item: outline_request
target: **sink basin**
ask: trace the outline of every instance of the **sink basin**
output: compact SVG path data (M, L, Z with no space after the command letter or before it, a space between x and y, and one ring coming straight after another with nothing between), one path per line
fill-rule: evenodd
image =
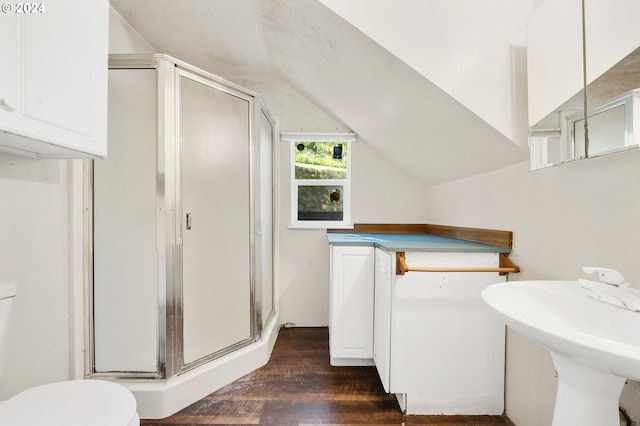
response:
M553 426L579 425L586 426L619 426L618 401L625 379L640 380L640 313L624 309L589 297L589 290L582 288L578 281L519 281L492 285L482 291L482 298L497 315L510 327L529 339L550 351L558 374L558 387Z
M588 290L581 288L577 281L523 281L497 284L488 287L482 293L483 299L509 326L545 348L558 353L586 366L633 380L640 380L640 314L601 302L588 297Z

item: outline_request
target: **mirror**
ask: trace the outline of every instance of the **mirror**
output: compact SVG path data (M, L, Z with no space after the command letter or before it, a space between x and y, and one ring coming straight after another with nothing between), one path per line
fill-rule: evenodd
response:
M570 117L576 118L581 116L584 127L584 90L581 90L551 113L530 128L529 146L530 154L530 169L534 170L559 164L576 159L572 146L577 139L577 144L585 145L584 139L578 140L584 137L584 130L571 134L568 121ZM575 123L574 127L578 127L580 123Z
M570 138L573 142L573 159L595 157L639 146L634 140L634 115L638 115L639 110L638 99L640 89L635 89L595 107L589 109L588 119L588 138L585 134L584 114L580 114L576 116L569 117L568 124Z
M589 112L587 116L588 128L587 140L588 144L588 157L593 157L632 148L638 146L638 142L634 141L633 132L635 117L640 113L637 99L640 86L640 48L637 48L587 86L587 103Z
M635 90L640 88L640 33L636 18L640 15L640 0L545 0L535 8L527 23L527 44L531 170L584 158L594 157L637 147L633 137L633 124L638 113ZM636 131L638 138L640 142L640 131Z
M639 120L635 117L640 115L639 91L640 87L640 47L624 58L587 86L586 93L586 103L588 110L586 124L583 111L585 90L579 92L530 129L530 168L533 170L585 158L598 156L638 147L638 142L633 140L633 123Z

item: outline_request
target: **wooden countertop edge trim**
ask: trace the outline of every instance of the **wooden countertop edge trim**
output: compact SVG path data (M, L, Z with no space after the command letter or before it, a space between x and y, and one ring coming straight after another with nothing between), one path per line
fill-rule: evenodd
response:
M450 226L429 224L354 224L354 228L350 230L340 229L327 229L327 233L363 233L426 234L457 239L511 249L513 244L513 233L510 231L487 229Z
M439 225L425 224L427 234L453 238L512 249L513 243L513 233L510 231L487 229L471 228Z

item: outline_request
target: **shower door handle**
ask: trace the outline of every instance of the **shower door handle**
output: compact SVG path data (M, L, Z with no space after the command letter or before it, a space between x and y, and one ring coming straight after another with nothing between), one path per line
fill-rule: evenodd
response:
M191 213L186 213L186 229L189 230L190 230L192 226L191 215L192 217Z

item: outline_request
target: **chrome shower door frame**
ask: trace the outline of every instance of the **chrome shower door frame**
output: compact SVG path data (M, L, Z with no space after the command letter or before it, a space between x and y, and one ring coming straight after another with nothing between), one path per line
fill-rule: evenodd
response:
M109 69L155 69L157 90L156 153L156 241L158 274L157 327L157 372L120 371L95 372L95 338L93 303L94 274L93 265L93 165L88 161L85 173L88 227L85 249L88 257L87 295L88 339L90 343L86 358L86 375L95 377L161 379L170 378L203 365L254 342L260 338L265 321L262 320L262 300L263 290L256 287L256 214L256 197L260 196L260 177L255 171L259 164L260 119L263 114L269 119L273 131L274 120L258 95L246 89L166 55L110 55ZM183 249L182 220L184 216L182 190L182 163L179 121L180 77L192 79L243 99L249 102L249 160L249 207L250 299L250 337L185 365L183 347L184 340L183 319ZM272 299L271 310L276 310ZM268 224L273 230L273 222Z

